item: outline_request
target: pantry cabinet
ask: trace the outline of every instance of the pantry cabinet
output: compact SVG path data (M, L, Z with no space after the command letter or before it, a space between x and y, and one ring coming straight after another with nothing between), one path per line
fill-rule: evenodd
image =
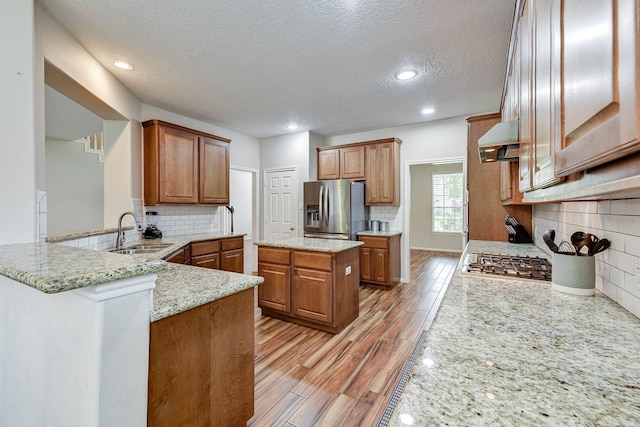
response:
M144 130L144 205L206 204L221 205L229 204L229 144L230 140L157 120L151 120L142 123Z
M359 274L358 249L354 248L337 253L329 253L258 246L258 274L264 278L264 283L258 287L258 305L262 310L262 314L332 333L338 333L359 316Z

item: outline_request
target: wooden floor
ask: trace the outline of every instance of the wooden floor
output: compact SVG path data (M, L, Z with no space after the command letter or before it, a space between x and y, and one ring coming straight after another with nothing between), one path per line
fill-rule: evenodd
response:
M360 316L340 334L334 335L263 316L256 310L255 414L248 424L253 427L262 426L375 426L383 412L404 367L423 329L428 329L444 292L443 288L455 269L460 254L411 250L411 283L400 284L390 291L364 287L360 287Z

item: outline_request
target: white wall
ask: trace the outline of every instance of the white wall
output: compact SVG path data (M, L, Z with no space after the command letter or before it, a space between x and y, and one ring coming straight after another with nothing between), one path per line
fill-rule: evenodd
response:
M310 144L309 139L310 132L305 131L297 133L262 139L260 143L261 148L260 153L260 162L261 170L288 167L297 167L298 179L298 204L303 201L303 183L310 180L309 169ZM302 230L302 208L298 206L297 224L295 229ZM261 194L260 207L264 206L264 191ZM261 186L264 186L261 175ZM261 235L265 231L261 229ZM261 207L260 212L264 211Z
M324 138L312 132L309 132L309 181L313 181L317 180L317 159L318 157L317 148L325 146L325 142Z
M409 245L413 249L456 251L462 252L462 239L460 233L433 233L432 228L432 209L433 203L432 194L432 174L437 173L463 173L462 163L453 163L440 165L426 164L414 164L410 166L411 197L410 218L410 228Z
M594 234L600 238L608 238L611 242L611 248L596 256L596 288L639 318L640 315L640 199L609 200L580 202L566 202L559 204L551 204L533 205L533 225L534 243L550 255L552 254L540 236L547 230L552 229L556 231L555 240L557 244L563 240L570 241L570 235L578 230Z
M34 40L33 1L11 1L3 3L0 18L0 53L3 65L0 69L0 128L2 132L0 143L0 195L2 202L0 209L0 244L4 244L37 241L35 140L34 127L35 118L34 107Z
M369 131L330 137L325 139L326 145L338 145L357 142L394 137L402 140L400 161L401 167L401 203L399 207L371 207L370 214L371 219L381 219L389 222L392 230L396 226L400 226L398 230L403 232L401 243L402 280L407 282L410 278L410 253L408 236L411 232L408 211L404 212L410 195L409 190L405 185L405 180L409 172L408 162L418 162L427 163L445 159L466 159L467 133L467 126L466 117L459 117L451 119Z
M61 140L53 138L46 138L46 174L48 206L47 227L49 233L58 233L69 231L70 225L75 230L88 230L102 228L104 223L103 166L96 153L86 153L82 143Z

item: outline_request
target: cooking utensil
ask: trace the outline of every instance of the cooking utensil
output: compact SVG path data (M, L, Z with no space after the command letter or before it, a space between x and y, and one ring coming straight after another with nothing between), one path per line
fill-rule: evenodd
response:
M610 246L610 242L608 239L604 238L602 239L601 239L595 244L593 248L589 253L589 255L594 255L603 251L609 248Z
M575 249L575 248L572 244L565 240L563 240L560 244L558 248L558 252L556 253L567 255L576 255L578 254Z
M547 245L552 252L557 253L558 253L558 247L555 243L554 241L555 235L555 230L547 230L542 236L543 240Z
M592 254L593 249L595 245L599 241L598 237L592 234L586 233L584 237L585 246L587 246L588 250L587 254Z
M577 231L572 234L570 238L572 244L573 244L575 251L576 255L579 255L580 253L581 248L585 246L587 243L585 237L585 233L581 231Z

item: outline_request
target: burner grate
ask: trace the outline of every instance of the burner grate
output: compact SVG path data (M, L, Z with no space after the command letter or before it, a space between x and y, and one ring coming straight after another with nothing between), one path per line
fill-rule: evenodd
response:
M527 279L545 281L551 281L551 264L547 259L538 257L516 256L497 254L478 253L471 256L466 268L466 272L473 273L486 274L503 276L521 279Z

